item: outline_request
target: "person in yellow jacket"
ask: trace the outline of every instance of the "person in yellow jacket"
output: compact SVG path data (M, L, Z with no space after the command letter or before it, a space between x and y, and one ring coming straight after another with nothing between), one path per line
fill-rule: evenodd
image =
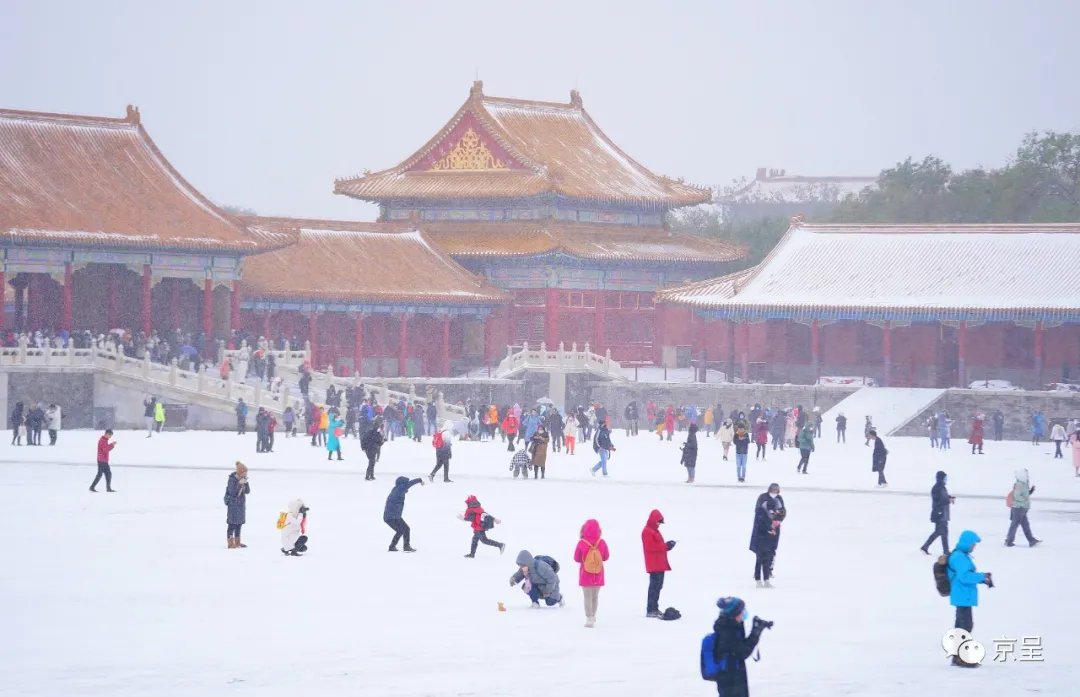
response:
M154 417L155 425L155 430L159 433L162 431L165 420L165 410L162 401L158 400L155 405Z
M319 423L318 441L320 445L325 445L327 441L327 433L330 421L329 415L329 411L325 406L321 406L321 413Z
M705 410L703 417L703 422L706 436L712 435L714 424L714 412L711 406Z

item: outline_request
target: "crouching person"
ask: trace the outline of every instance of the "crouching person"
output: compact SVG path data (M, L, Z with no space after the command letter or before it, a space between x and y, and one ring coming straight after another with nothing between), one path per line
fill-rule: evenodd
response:
M540 601L542 598L547 606L564 605L564 601L559 589L558 571L559 567L558 563L546 556L534 556L526 550L522 550L518 555L516 561L519 568L510 578L510 583L512 587L520 584L532 602L532 609L540 608Z
M281 526L282 546L281 550L283 554L290 556L301 556L307 549L306 520L309 509L301 499L295 499L289 505Z

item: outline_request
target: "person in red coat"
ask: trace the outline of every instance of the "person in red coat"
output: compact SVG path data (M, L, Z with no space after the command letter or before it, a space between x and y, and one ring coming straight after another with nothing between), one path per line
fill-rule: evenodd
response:
M977 414L973 420L970 435L968 441L972 448L972 454L976 454L976 449L979 454L983 454L984 430L984 419L981 414Z
M668 405L665 411L665 429L668 441L671 441L675 427L675 411L672 405Z
M649 575L649 586L647 600L647 617L654 618L662 618L658 607L660 594L664 581L664 573L671 570L666 554L676 545L675 541L665 541L658 527L665 522L662 513L654 509L650 514L648 520L642 532L642 540L646 571Z
M768 421L762 417L757 420L754 427L754 441L757 447L755 457L756 461L760 457L761 460L766 460L766 446L769 438Z
M519 428L519 421L514 415L512 411L508 411L506 416L503 420L501 425L502 429L508 440L508 451L512 453L515 449L514 445Z
M107 492L114 492L111 486L111 469L109 464L110 454L116 443L110 441L114 432L110 429L105 431L103 435L99 439L97 446L97 460L98 470L89 490L96 493L96 487L102 477L106 479Z
M500 554L505 551L505 544L489 539L486 534L488 528L484 526L484 519L486 515L490 517L493 524L500 524L500 520L486 513L476 496L471 495L465 500L466 506L465 514L459 514L459 519L470 523L473 534L470 552L465 557L474 558L479 543L499 548Z

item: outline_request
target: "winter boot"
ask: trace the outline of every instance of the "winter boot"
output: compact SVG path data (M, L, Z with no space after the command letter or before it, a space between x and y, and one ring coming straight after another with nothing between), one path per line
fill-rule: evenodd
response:
M242 543L240 536L235 537L235 543L237 548L247 548L247 545Z
M763 588L771 589L774 588L770 580L765 580L763 583Z
M763 586L763 582L760 580L756 580L755 583L757 588L762 588Z
M540 604L537 602L532 602L531 606L531 609L540 609Z
M475 554L473 553L467 553L467 554L463 556L466 558L475 558Z
M416 552L417 550L406 544L403 549L404 552Z
M227 547L228 549L232 549L236 548L236 539L232 537L228 537L227 540Z
M595 625L595 618L591 617L587 617L585 625L586 628L593 628Z
M396 546L392 545L390 547L389 545L388 551L393 552L397 552L398 550L398 548Z

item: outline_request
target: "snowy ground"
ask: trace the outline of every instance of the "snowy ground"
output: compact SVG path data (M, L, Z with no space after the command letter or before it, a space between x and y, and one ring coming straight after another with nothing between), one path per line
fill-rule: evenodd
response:
M1075 688L1071 639L1080 608L1072 588L1080 551L1080 485L1068 459L1054 461L1049 446L988 442L986 456L971 456L966 448L932 452L921 439L888 439L890 490L875 490L869 451L856 436L845 447L822 441L805 476L794 474L797 451L769 452L766 464L750 460L748 485L734 485L733 463L723 463L716 440L702 440L697 486L685 486L676 446L644 433L633 440L616 431L610 478L594 480L586 471L594 456L586 446L573 456L551 454L546 482L510 480L507 453L498 443L457 443L452 483L413 488L405 509L418 554L389 554L381 510L394 476L426 474L433 461L430 443L388 443L376 483L364 482L357 442L345 440L346 463L329 463L303 440L278 439L275 454L255 455L254 438L218 433L161 434L148 441L138 432L120 432L114 458L116 494L88 493L96 433L67 431L56 448L7 448L0 456L0 483L18 541L0 573L0 594L5 601L0 694L37 695L650 695L715 695L697 675L697 646L715 618L715 597L739 594L751 612L777 622L761 643L762 660L748 668L754 697L936 694L973 695L1070 694ZM987 663L977 672L947 668L939 638L952 623L952 609L934 591L929 559L917 550L930 528L927 492L937 468L948 470L955 505L952 535L971 527L985 538L976 555L979 568L993 571L998 588L981 590L974 635L989 647L997 637L1041 636L1045 663ZM775 590L755 589L748 542L753 500L772 481L780 482L790 512L780 545ZM664 534L678 542L660 605L680 608L684 619L667 623L644 618L646 583L639 534L653 507L665 513ZM612 550L595 630L586 630L572 553L580 523L598 517ZM507 582L521 547L559 559L567 607L535 611ZM1017 466L1029 467L1037 490L1031 522L1044 547L1002 547L1008 515L1003 500ZM223 493L227 471L238 457L251 464L246 550L225 550ZM471 493L504 522L492 535L509 543L506 557L482 546L476 560L463 559L470 533L455 517ZM311 507L311 552L303 559L281 557L274 522L289 500L300 495Z

